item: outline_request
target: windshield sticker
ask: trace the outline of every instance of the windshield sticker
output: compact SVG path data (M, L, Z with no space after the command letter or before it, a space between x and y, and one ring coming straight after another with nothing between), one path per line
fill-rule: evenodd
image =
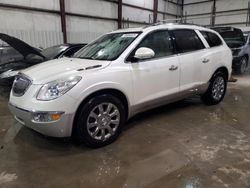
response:
M129 34L124 34L120 37L125 38L134 38L138 36L138 33L127 33Z

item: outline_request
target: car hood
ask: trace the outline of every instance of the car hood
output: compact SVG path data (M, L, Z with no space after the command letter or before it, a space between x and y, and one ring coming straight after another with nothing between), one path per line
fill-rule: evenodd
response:
M30 54L38 55L39 56L45 59L45 57L37 50L28 44L19 39L16 38L8 35L6 34L0 33L0 39L8 44L20 53L25 57L26 57Z
M31 78L33 82L33 84L43 84L56 80L74 75L78 75L83 73L80 73L84 71L98 70L107 66L112 62L110 61L104 61L94 60L84 59L72 58L68 58L64 57L66 58L57 59L48 61L44 63L39 64L23 70L23 71L20 72Z

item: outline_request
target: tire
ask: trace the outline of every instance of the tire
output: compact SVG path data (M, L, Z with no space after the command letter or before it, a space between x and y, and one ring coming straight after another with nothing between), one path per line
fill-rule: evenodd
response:
M97 148L105 146L115 141L121 133L122 127L125 122L125 110L124 106L120 100L114 96L107 94L95 96L80 108L76 117L73 130L73 138L79 143L83 143L87 146L93 148Z
M215 105L220 103L223 99L225 95L227 87L227 76L223 73L219 71L220 72L216 72L211 79L210 82L209 86L205 94L202 95L201 98L204 103L208 105Z
M241 58L240 63L237 67L236 65L236 70L234 71L238 74L244 74L246 72L248 64L248 61L247 56L246 58L245 56Z

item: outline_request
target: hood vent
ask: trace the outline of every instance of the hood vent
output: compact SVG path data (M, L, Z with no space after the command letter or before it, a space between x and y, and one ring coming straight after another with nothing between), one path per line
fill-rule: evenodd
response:
M85 68L85 70L88 70L98 68L103 66L101 65L93 65L95 66L90 66Z

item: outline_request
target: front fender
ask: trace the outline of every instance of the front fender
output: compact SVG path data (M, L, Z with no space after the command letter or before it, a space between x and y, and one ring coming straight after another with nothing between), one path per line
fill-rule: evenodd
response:
M98 83L90 86L82 90L80 90L82 92L79 92L79 88L74 91L76 92L72 92L68 93L72 98L76 99L76 103L74 106L76 107L75 111L76 111L83 101L89 96L93 94L102 90L110 89L117 90L124 94L127 99L128 105L129 106L131 105L131 101L132 95L131 93L125 92L126 91L124 87L123 88L121 84L114 82L110 82L106 81L104 82ZM78 92L76 91L76 90L78 90Z

